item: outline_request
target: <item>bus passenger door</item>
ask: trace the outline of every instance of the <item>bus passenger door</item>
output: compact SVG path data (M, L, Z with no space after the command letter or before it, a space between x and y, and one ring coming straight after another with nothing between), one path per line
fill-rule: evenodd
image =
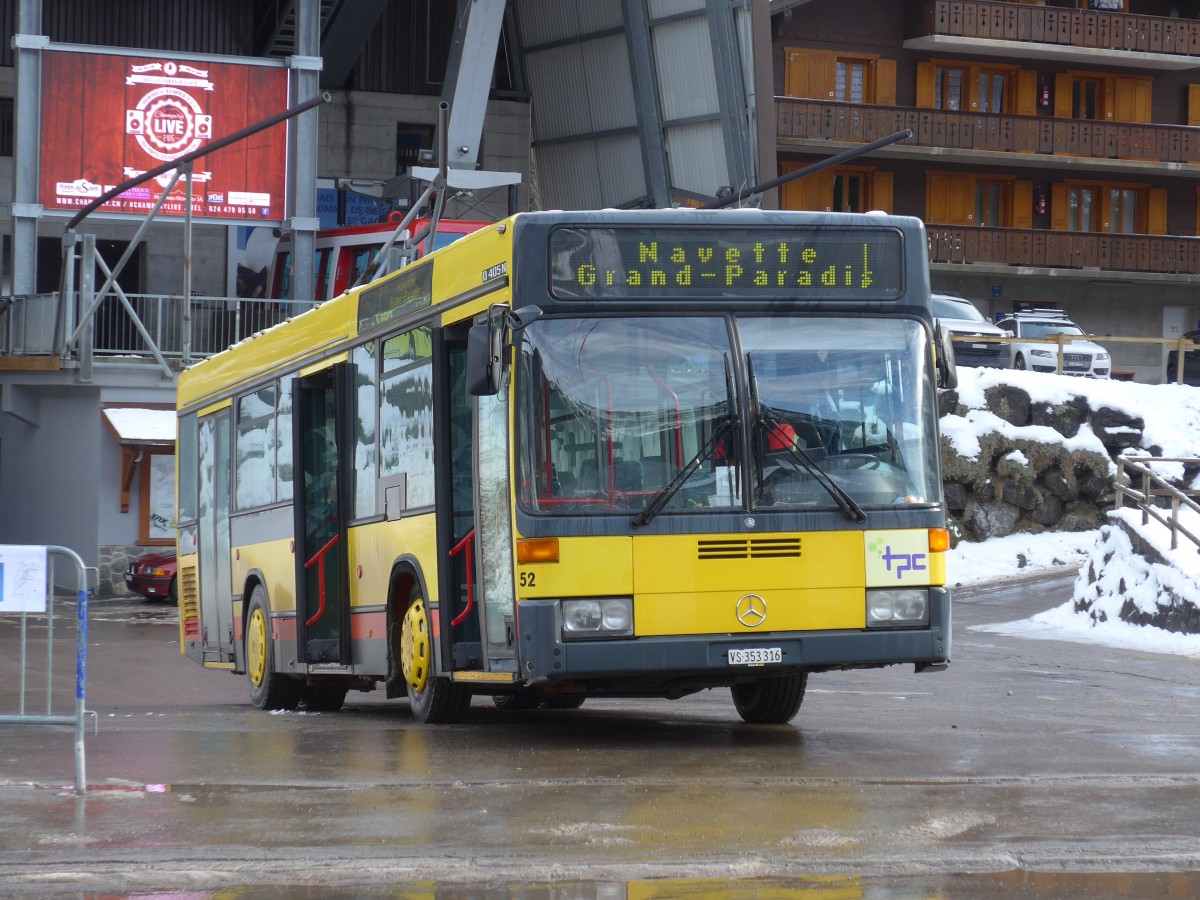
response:
M227 409L200 421L198 432L199 483L198 488L198 550L199 592L202 652L204 662L226 662L234 660L233 614L230 557L231 549L229 523L230 495L230 413Z
M447 335L446 345L448 403L443 405L449 451L440 457L448 462L448 477L440 479L446 502L439 498L439 509L449 509L450 516L439 516L439 546L442 559L441 570L440 615L443 661L454 660L445 668L457 670L515 671L512 568L511 501L509 492L506 401L498 397L475 398L466 391L466 341Z
M338 398L346 397L347 365L342 364L297 380L294 389L294 470L302 474L296 481L294 504L296 552L296 623L298 660L312 664L346 665L350 662L350 621L345 511L350 509L346 483L347 471L338 461L343 458L347 431Z

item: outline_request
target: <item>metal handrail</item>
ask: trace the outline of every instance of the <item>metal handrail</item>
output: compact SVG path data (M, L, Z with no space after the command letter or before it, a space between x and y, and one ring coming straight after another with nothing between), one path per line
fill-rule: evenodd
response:
M1117 508L1122 508L1124 498L1130 498L1142 512L1142 525L1146 526L1151 518L1168 529L1171 534L1171 550L1178 549L1178 535L1182 534L1192 542L1200 554L1200 535L1194 534L1179 522L1180 507L1185 507L1200 515L1200 505L1193 497L1200 497L1200 492L1181 489L1169 483L1144 463L1178 462L1200 466L1200 458L1184 458L1138 457L1123 456L1118 459L1118 473L1115 485L1117 496ZM1140 475L1141 491L1133 489L1127 481L1133 482L1126 472L1127 468ZM1164 516L1155 498L1170 498L1170 516Z

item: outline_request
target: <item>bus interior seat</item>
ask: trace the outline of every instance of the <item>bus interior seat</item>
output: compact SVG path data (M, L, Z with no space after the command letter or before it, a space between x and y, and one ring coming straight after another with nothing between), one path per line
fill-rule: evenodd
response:
M558 496L572 496L576 488L576 478L573 472L564 469L564 470L556 473L556 478L558 485Z
M613 459L613 477L614 491L638 491L643 489L644 480L642 465L638 460Z

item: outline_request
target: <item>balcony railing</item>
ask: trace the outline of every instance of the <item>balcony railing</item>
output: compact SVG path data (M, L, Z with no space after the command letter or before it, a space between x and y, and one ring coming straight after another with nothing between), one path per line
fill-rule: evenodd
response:
M140 322L154 345L166 360L193 360L217 353L253 333L278 323L306 308L277 301L226 297L192 296L190 306L178 295L126 294ZM55 340L58 315L58 297L54 293L14 299L0 318L0 354L23 356L56 354ZM117 296L104 299L93 316L90 337L92 353L97 357L152 357L153 350ZM190 333L184 322L185 308L190 314Z
M1052 44L1082 48L1133 51L1184 56L1200 56L1200 21L1110 12L1089 11L984 0L935 0L927 5L924 24L926 34L945 36Z
M1129 235L1065 232L1025 229L966 227L926 224L930 263L994 264L1046 268L1093 268L1110 271L1155 273L1173 275L1200 275L1200 239L1173 236Z
M908 128L914 135L903 144L968 150L1073 156L1100 159L1200 164L1200 128L1178 125L1112 123L1072 119L919 109L776 97L777 133L778 138L819 139L866 143Z

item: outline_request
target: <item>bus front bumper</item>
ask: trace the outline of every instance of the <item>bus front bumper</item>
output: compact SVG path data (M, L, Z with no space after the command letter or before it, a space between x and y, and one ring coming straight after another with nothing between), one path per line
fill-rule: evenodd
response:
M841 668L874 667L897 664L914 664L918 670L944 668L951 658L950 593L946 588L930 588L930 626L916 629L884 629L640 637L608 640L562 641L558 601L551 600L521 601L519 609L521 672L526 683L552 683L564 681L586 681L602 691L604 681L622 682L629 686L643 682L649 694L657 691L652 685L675 682L725 684L756 676ZM779 648L781 662L750 666L730 664L729 650Z

